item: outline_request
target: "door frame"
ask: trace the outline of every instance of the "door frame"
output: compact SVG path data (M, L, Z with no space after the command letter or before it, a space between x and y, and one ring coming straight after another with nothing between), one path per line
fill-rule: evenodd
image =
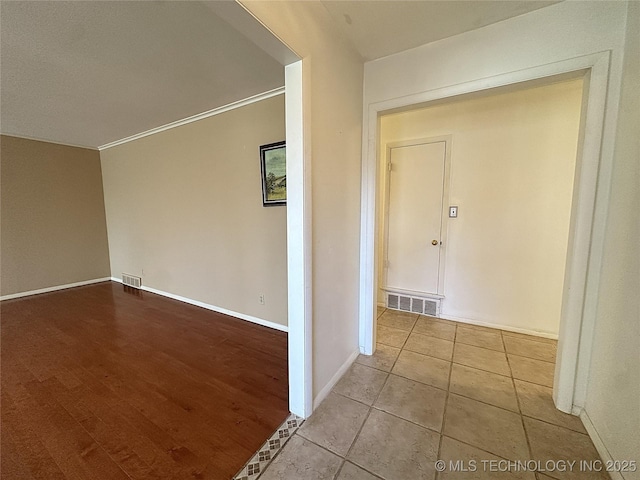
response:
M285 106L287 153L286 171L287 175L287 260L288 310L288 355L289 411L303 418L307 418L313 412L312 315L312 275L311 184L311 168L309 155L304 155L309 133L305 134L304 115L305 102L303 84L304 59L285 66Z
M604 198L604 211L606 209L613 159L613 145L602 146L610 64L610 51L592 54L475 80L374 103L364 106L361 218L359 344L361 353L371 355L375 350L375 315L377 304L377 272L376 251L378 170L380 115L387 112L420 106L462 95L488 91L496 88L533 83L541 85L565 78L584 78L583 106L575 175L568 245L553 396L557 408L565 412L577 413L583 407L592 347L595 312L593 305L599 283L604 241L606 215L599 215L598 222L593 219L602 207L596 204L596 193Z
M391 161L391 149L398 148L445 142L445 153L443 175L443 183L442 206L440 228L440 237L438 273L438 286L436 294L429 294L440 297L444 295L444 280L448 225L448 212L450 188L450 171L452 134L432 137L426 137L401 141L396 141L385 144L385 166ZM382 259L386 262L388 258L390 191L390 183L391 179L390 170L381 168L381 179L385 186L382 192L382 202L384 210L383 217L383 238ZM378 279L382 284L382 289L386 283L386 267L382 265L380 275Z

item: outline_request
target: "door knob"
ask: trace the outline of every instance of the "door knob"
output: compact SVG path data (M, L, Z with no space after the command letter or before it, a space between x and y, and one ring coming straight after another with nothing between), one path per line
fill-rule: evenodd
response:
M431 243L435 246L438 245L438 241L434 239Z

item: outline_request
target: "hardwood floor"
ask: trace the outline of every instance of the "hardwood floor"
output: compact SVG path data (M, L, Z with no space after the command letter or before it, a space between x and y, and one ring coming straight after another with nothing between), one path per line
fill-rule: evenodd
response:
M1 478L6 479L80 479L84 480L151 479L230 479L288 415L287 334L148 293L128 289L117 283L109 282L1 302Z

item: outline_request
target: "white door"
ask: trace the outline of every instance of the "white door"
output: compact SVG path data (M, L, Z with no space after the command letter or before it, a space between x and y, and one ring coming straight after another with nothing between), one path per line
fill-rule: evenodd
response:
M389 176L386 263L386 288L434 294L438 294L440 263L446 143L442 141L437 142L390 148L390 160L391 164Z

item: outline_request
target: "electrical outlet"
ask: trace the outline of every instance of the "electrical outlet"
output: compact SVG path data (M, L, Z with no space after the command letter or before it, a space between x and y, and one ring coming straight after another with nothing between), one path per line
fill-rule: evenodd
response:
M265 296L264 294L260 294L259 297L259 303L263 305L265 304Z

